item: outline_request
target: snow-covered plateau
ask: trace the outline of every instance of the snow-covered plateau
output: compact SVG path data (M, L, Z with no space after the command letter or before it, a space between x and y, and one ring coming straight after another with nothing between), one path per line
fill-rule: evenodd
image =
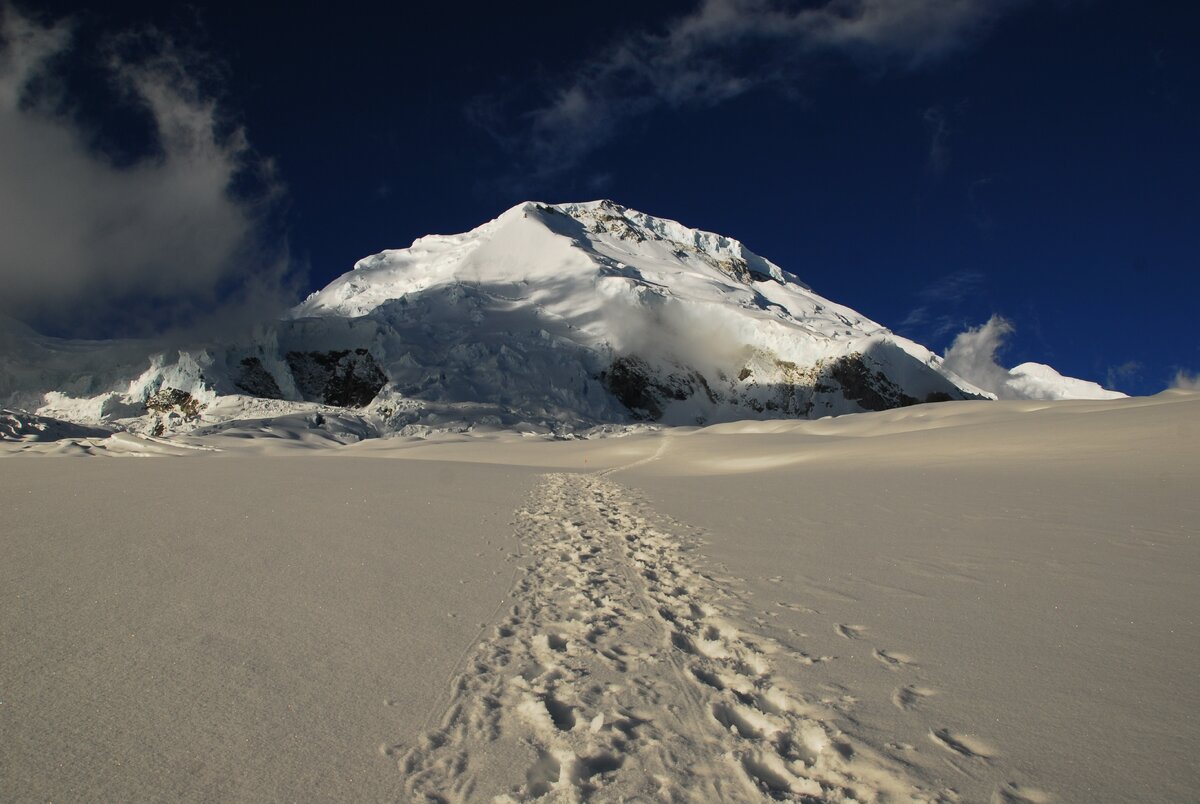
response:
M6 412L0 426L24 439L0 442L0 592L0 800L357 800L481 802L893 802L1190 801L1200 789L1198 711L1200 520L1200 393L1177 391L1146 398L1088 401L957 401L813 420L748 421L634 431L622 438L548 439L502 430L359 441L332 412L282 413L166 438L140 433L93 434Z
M0 331L0 403L46 418L162 436L291 414L345 424L342 434L385 435L496 428L563 435L623 430L635 424L694 425L745 419L806 418L991 396L947 368L941 356L818 294L798 278L731 239L603 201L565 204L523 203L466 234L421 237L411 247L372 255L294 308L283 320L265 322L244 338L182 347L134 341L82 342L43 337L9 321ZM1061 377L1049 367L1025 363L1008 386L1014 395L1038 398L1091 398L1113 394L1086 382Z

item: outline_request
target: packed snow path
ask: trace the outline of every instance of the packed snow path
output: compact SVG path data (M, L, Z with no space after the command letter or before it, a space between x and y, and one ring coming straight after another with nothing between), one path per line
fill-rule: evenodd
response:
M604 473L547 475L516 519L525 565L514 586L511 609L482 641L453 685L451 700L439 727L427 733L400 758L407 796L416 800L445 801L614 800L707 801L923 799L927 797L899 767L839 732L821 706L778 679L773 668L784 663L807 665L820 660L753 632L736 615L740 607L728 583L706 572L691 557L699 540L682 525L667 522ZM497 776L512 775L511 760L496 768L497 757L523 758L519 782L497 789Z

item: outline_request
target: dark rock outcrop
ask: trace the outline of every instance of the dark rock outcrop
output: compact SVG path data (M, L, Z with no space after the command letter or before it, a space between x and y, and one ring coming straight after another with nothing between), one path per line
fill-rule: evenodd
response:
M638 420L658 421L662 416L665 404L672 400L679 401L688 399L702 391L711 403L717 403L719 398L703 375L696 371L683 370L661 374L656 373L645 360L635 356L623 356L615 359L606 371L601 372L599 378L604 385Z
M237 388L252 396L271 399L282 399L283 395L275 378L263 365L260 359L256 357L248 357L241 360L239 374L234 383Z
M304 352L290 351L285 355L298 391L305 400L343 407L363 407L369 404L387 382L387 377L367 349L359 348L352 351L348 350L319 352L313 351Z
M697 390L694 376L684 374L657 375L645 360L635 356L623 356L615 359L607 370L602 372L599 378L604 385L637 419L655 421L663 417L663 404L670 400L683 400L692 396Z
M923 401L942 401L954 398L944 392L932 392L923 400L907 394L900 386L888 378L880 366L858 352L804 366L774 358L771 382L762 386L755 382L755 371L746 365L738 374L736 383L721 373L718 392L700 372L686 367L655 368L638 356L623 356L615 359L599 377L606 389L639 420L659 421L672 401L686 400L702 392L713 405L725 402L743 406L754 413L788 417L808 417L816 407L830 408L829 397L839 395L868 411L880 411L913 405Z
M916 404L919 400L906 394L880 371L872 371L866 364L862 355L856 353L837 358L826 365L823 373L838 384L844 397L859 404L864 410L879 411Z

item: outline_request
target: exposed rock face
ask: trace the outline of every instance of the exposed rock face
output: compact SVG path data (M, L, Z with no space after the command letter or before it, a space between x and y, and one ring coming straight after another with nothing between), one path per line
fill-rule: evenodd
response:
M755 364L772 379L764 383L759 381L759 372L747 364L733 379L723 374L711 381L701 372L688 367L656 368L638 356L617 357L599 377L607 390L639 420L659 421L671 402L688 400L702 393L709 403L735 405L747 409L747 416L761 414L806 417L819 407L827 408L838 398L857 403L863 410L880 411L926 402L947 401L954 398L943 392L932 392L922 400L907 394L861 354L853 353L804 367L760 353L755 356Z
M879 411L916 404L919 400L906 394L880 371L872 371L865 363L861 354L856 353L840 357L830 362L825 368L825 373L838 384L844 398L856 402L866 410Z
M600 374L600 380L611 393L638 419L656 421L663 416L663 403L672 400L682 401L690 398L702 388L712 402L716 398L704 377L696 371L658 374L642 359L634 356L616 358L608 369Z
M168 415L175 414L186 420L198 418L203 405L189 393L175 388L163 387L148 397L145 403L147 411Z
M197 422L204 405L190 393L173 387L164 386L146 398L145 406L148 413L155 414L148 423L148 432L154 436L162 436L168 431Z
M367 349L359 348L352 351L346 350L319 352L313 351L305 352L291 351L287 353L286 360L298 390L305 400L343 407L366 407L389 380Z
M637 242L644 242L647 238L645 233L624 217L624 208L611 201L605 200L600 203L594 215L592 225L588 228L592 232L598 234L611 234L622 240Z
M252 396L273 399L283 399L283 394L275 378L263 365L260 359L256 357L248 357L241 360L240 367L240 372L234 383L239 389Z

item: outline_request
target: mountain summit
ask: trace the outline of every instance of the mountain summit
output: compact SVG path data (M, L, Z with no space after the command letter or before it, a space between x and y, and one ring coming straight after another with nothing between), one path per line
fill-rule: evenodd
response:
M48 339L26 339L29 351L18 364L25 389L37 364L54 365L54 378L42 377L39 414L89 423L151 421L157 431L258 415L338 410L377 432L414 432L485 425L557 432L640 422L691 425L750 418L817 417L989 395L948 369L940 356L845 307L823 298L801 280L733 239L603 201L564 204L522 203L468 233L422 237L406 248L367 257L250 340L154 356L133 373L129 342L121 344L121 362L105 368L98 345L64 348ZM89 365L72 368L69 355L84 355Z
M411 247L370 256L295 308L279 335L288 350L364 349L389 377L382 396L403 421L455 403L508 424L520 419L576 425L638 420L687 425L742 418L820 416L984 395L942 366L940 357L851 310L818 296L804 282L732 239L603 201L565 204L522 203L467 234L419 238Z

